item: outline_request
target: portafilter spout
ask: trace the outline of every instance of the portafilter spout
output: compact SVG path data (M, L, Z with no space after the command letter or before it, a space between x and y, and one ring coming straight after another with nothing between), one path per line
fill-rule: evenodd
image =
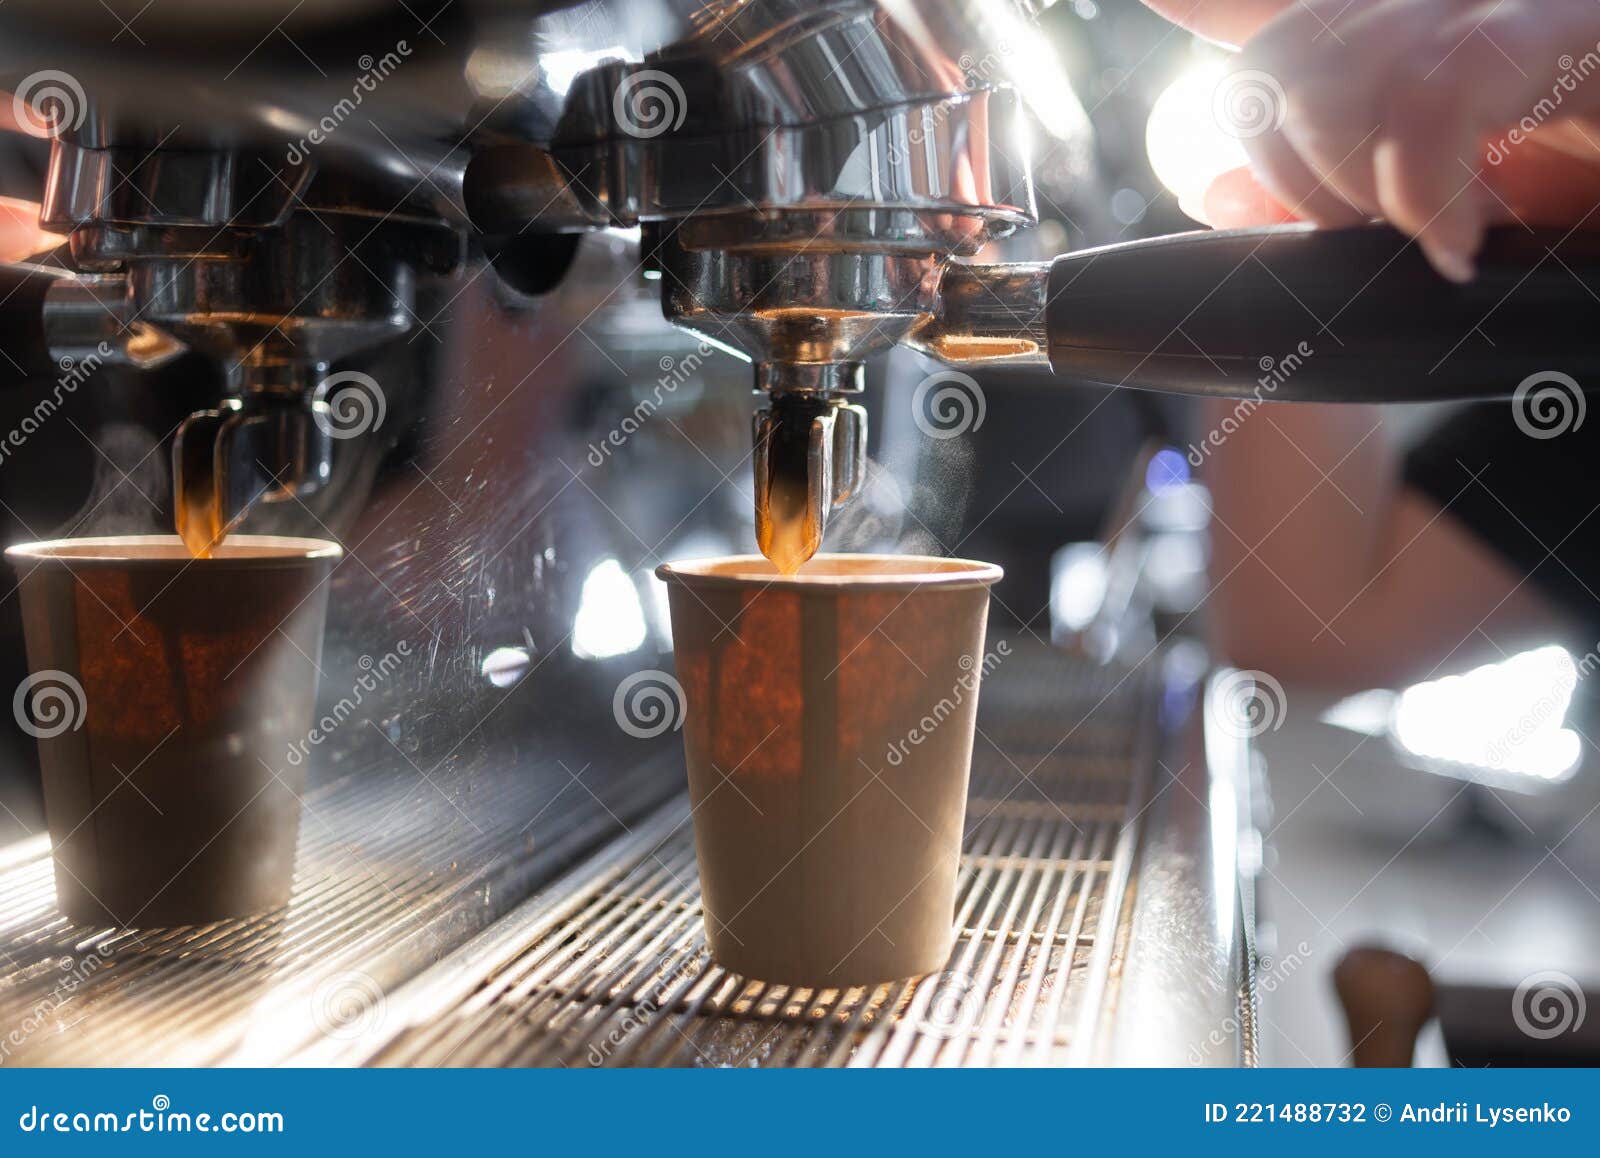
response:
M827 237L741 249L683 246L685 228L657 249L663 272L663 309L668 319L749 357L755 365L755 388L768 402L753 417L754 504L757 546L783 573L793 573L818 551L831 514L860 490L866 471L867 419L865 410L850 400L863 390L863 360L894 345L927 314L939 259L934 253L869 252Z
M321 490L332 479L335 424L329 403L320 396L322 383L328 380L326 363L250 367L234 390L214 408L194 412L180 424L172 449L175 528L193 556L206 556L257 503L301 502Z
M850 499L860 488L866 468L867 420L865 409L844 399L860 389L860 363L820 367L768 362L758 367L758 381L764 382L770 398L769 407L755 412L753 426L753 462L756 533L759 548L784 574L793 573L819 549L829 518L836 506Z

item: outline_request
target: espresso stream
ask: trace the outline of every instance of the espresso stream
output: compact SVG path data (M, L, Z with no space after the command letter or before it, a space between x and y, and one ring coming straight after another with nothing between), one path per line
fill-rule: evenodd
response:
M189 554L195 558L210 558L213 550L225 538L226 528L222 526L220 517L213 502L199 501L180 493L176 506L175 528Z
M785 575L793 575L815 554L820 545L820 537L813 532L807 511L809 480L805 477L794 478L775 470L769 475L764 505L758 508L756 515L757 540L761 552Z
M772 468L765 494L756 511L756 532L760 551L785 575L794 575L820 548L820 536L816 534L808 515L809 479L803 470L796 474ZM242 513L230 523L209 477L196 479L194 466L178 465L174 472L175 531L192 558L210 558L241 519Z
M244 515L243 511L230 522L226 517L226 512L209 477L199 482L179 471L174 476L174 507L175 531L192 558L210 558L229 533L236 528Z

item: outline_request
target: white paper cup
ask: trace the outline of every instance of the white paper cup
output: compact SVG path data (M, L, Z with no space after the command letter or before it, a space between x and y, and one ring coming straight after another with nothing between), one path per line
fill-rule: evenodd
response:
M48 827L53 845L58 906L75 923L142 927L199 923L271 910L288 901L306 768L286 763L285 754L311 728L326 607L328 574L341 552L336 544L314 539L234 535L209 559L191 559L175 535L58 540L10 547L5 555L18 572L30 676L12 700L20 723L38 737Z
M910 556L822 555L788 578L762 558L742 557L668 564L656 572L668 585L678 676L686 695L685 745L708 942L717 962L747 978L812 987L873 984L941 969L948 955L984 645L989 586L1002 575L992 563Z

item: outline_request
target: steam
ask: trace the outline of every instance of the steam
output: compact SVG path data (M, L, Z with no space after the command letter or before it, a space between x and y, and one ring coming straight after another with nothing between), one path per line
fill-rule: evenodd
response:
M922 441L917 453L910 458L869 458L861 494L834 511L827 531L825 548L829 551L946 555L955 551L971 501L975 454L965 440Z
M168 456L161 452L159 438L137 424L117 422L104 425L91 439L95 447L90 493L82 509L59 533L68 536L95 536L129 534L171 533L171 480Z

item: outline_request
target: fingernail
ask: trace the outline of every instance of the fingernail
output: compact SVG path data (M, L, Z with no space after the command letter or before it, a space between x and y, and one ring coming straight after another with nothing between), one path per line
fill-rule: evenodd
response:
M1430 262L1439 273L1449 281L1459 284L1467 284L1473 281L1476 275L1475 263L1472 257L1459 250L1424 243L1424 251Z

